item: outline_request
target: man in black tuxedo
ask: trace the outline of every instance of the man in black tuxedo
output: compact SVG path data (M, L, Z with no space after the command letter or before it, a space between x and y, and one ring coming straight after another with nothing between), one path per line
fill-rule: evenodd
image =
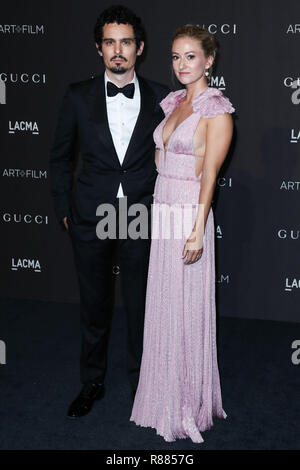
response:
M112 6L100 14L94 30L96 47L105 64L105 74L69 85L63 99L50 156L50 169L51 189L57 218L69 232L72 243L80 290L81 340L80 373L83 389L69 407L68 417L81 417L89 412L95 399L103 398L107 359L107 350L113 303L113 261L117 249L121 273L123 298L128 322L128 370L133 396L137 387L142 353L145 298L151 237L134 239L99 238L96 233L96 226L100 219L95 213L99 204L113 204L118 214L120 197L127 197L127 206L137 203L145 204L150 215L155 181L157 175L154 156L153 130L164 117L159 103L169 92L168 87L135 75L136 58L142 54L144 46L144 31L139 18L130 10L121 6ZM72 185L74 152L78 145L82 159L82 167L76 181Z

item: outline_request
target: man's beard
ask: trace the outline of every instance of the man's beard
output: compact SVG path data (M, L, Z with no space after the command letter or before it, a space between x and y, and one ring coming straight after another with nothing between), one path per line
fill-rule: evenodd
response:
M123 74L127 72L127 68L123 67L121 64L117 64L108 68L112 73L119 74ZM110 60L119 59L117 58L123 59L123 61L127 62L127 61L124 56L118 55L120 56L115 56Z
M121 66L115 66L111 67L108 67L108 70L113 73L116 74L123 74L127 72L127 69L125 67Z

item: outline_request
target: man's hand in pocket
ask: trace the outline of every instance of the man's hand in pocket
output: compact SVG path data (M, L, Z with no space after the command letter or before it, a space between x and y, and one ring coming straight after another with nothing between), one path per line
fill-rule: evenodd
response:
M66 229L67 231L68 229L67 217L64 217L63 219L63 223Z

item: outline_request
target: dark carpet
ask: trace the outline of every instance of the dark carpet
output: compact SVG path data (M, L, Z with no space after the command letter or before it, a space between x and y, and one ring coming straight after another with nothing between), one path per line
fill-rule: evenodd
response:
M132 403L126 368L126 324L124 312L120 309L115 310L110 343L109 368L106 381L106 396L101 402L96 402L90 414L78 420L72 420L66 417L67 408L81 389L79 378L79 306L75 304L63 304L23 300L1 299L0 339L6 342L6 364L0 365L0 449L70 449L140 450L144 449L159 450L264 449L300 449L300 365L293 365L291 358L293 351L291 344L296 339L300 340L300 324L222 317L218 319L218 350L223 402L223 406L228 416L226 420L215 419L213 429L202 433L204 444L193 444L188 438L167 444L153 429L138 427L129 420Z

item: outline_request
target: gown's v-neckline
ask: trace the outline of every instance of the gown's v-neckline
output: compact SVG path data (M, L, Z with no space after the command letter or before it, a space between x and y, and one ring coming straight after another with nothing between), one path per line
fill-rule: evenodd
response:
M177 126L170 135L168 140L166 144L165 144L163 135L165 126L174 109L173 109L171 113L164 119L166 119L162 127L162 141L164 153L164 161L166 157L165 154L167 149L168 150L169 145L172 138L172 137L177 130L178 128L194 114L194 111ZM197 97L204 92L209 88L211 87L207 86L200 92L195 96L193 101L194 101L196 97Z
M193 111L189 116L182 121L180 123L172 132L169 137L167 142L165 145L164 138L164 129L168 120L172 113L164 118L166 119L162 127L162 141L164 152L164 160L165 158L165 153L169 146L171 140L175 132L180 128L182 124L190 118L194 113Z

